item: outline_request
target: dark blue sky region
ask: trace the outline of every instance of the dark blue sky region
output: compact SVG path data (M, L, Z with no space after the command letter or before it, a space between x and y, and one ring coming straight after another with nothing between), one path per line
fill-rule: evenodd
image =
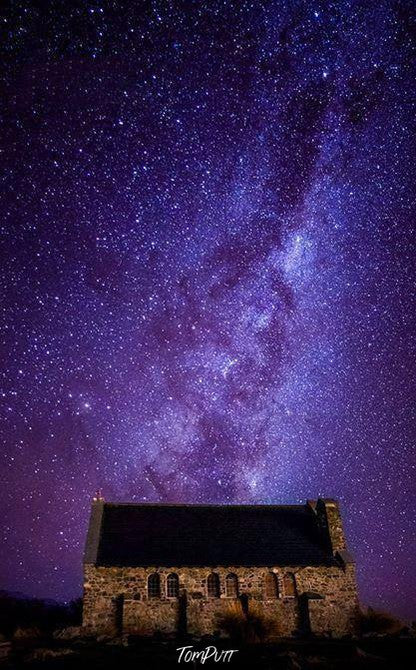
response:
M65 600L80 594L82 551L91 496L99 486L108 500L209 502L290 503L320 496L340 498L351 548L356 557L362 601L410 617L416 617L415 538L415 254L414 231L416 15L413 2L189 2L4 2L2 9L2 197L1 478L3 588Z

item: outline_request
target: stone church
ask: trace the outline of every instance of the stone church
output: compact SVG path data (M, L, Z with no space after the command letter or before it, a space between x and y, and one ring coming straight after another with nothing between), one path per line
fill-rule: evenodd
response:
M222 619L231 611L241 611L241 616L246 616L250 609L276 623L276 631L282 636L310 634L340 637L354 633L358 605L354 562L347 549L338 504L330 499L312 500L303 505L210 505L105 503L99 495L93 502L84 558L84 583L83 626L87 633L117 635L128 633L142 635L188 633L197 636L220 633Z

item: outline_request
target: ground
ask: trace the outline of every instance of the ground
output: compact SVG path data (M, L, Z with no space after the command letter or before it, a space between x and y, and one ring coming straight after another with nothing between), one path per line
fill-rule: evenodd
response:
M416 667L416 639L394 638L390 637L340 641L332 640L320 640L312 641L290 640L271 645L261 644L243 646L229 663L208 661L204 664L181 661L180 666L191 669L207 667L255 668L261 670L391 670L398 670ZM237 647L228 640L207 640L202 643L196 643L191 640L161 642L157 641L129 640L129 645L78 640L66 641L48 639L16 641L13 646L9 658L0 663L5 670L23 668L49 670L81 670L84 666L96 670L150 670L178 668L178 646L194 644L195 649L202 649L209 645L215 645L218 650Z

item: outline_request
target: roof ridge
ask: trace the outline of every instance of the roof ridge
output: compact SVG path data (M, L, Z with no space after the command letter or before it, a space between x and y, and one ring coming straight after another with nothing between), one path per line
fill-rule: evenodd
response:
M159 502L139 503L123 502L105 501L104 506L123 507L170 507L193 508L252 508L256 509L261 508L265 509L276 508L281 508L285 509L292 508L306 508L309 506L305 503L293 504L255 504L243 503L239 504L231 503L233 504L203 503L165 503Z

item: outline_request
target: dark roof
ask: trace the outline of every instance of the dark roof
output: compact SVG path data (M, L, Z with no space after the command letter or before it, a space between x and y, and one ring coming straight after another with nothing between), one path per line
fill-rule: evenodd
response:
M110 504L99 503L100 513L93 509L90 526L89 537L94 538L95 547L87 546L84 560L98 565L117 566L254 566L272 566L285 565L302 566L333 565L335 560L321 539L315 514L308 505L281 506L217 505Z

